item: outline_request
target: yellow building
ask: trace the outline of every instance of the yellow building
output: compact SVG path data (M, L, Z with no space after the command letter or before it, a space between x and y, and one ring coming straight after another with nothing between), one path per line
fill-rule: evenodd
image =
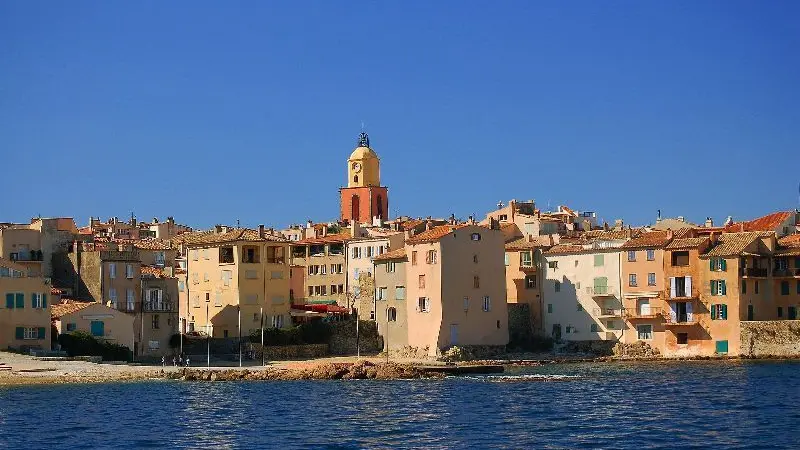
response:
M429 356L435 356L451 346L505 346L509 339L503 258L504 252L504 237L499 230L470 223L466 224L438 226L406 240L406 254L409 261L406 265L408 338L408 345Z
M289 243L285 238L260 226L258 230L248 229L224 229L218 226L213 232L186 233L175 239L186 250L186 265L187 279L184 285L186 304L182 302L179 308L181 320L188 324L186 332L203 331L215 337L236 337L240 331L243 337L260 329L262 308L265 326L279 328L290 326L289 274Z
M51 344L49 295L51 287L43 277L30 276L26 267L0 257L0 294L3 300L0 304L0 349L33 349L50 350Z
M527 305L528 317L530 324L530 332L540 335L544 333L542 313L540 272L537 266L537 258L541 258L541 251L552 247L553 239L549 236L536 236L528 235L505 244L505 278L507 294L507 300L510 310L518 305Z
M132 350L135 346L134 317L111 307L95 302L79 302L69 301L52 306L52 321L59 334L67 334L77 332L82 332L102 340L127 347Z

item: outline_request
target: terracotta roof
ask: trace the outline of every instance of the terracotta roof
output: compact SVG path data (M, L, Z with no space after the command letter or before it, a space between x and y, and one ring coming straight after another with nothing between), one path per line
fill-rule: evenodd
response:
M61 295L65 292L59 288L51 287L51 292L50 290L51 295Z
M165 274L163 268L153 266L145 265L141 265L141 275L149 275L153 276L157 278L164 278Z
M693 234L695 229L691 227L684 227L678 229L674 231L674 235L673 236L675 239L680 238L685 238L692 237Z
M629 230L594 230L585 232L582 236L583 240L624 240L637 236L642 231L638 229L632 229L629 236Z
M295 245L317 245L333 243L342 243L347 241L351 239L350 229L342 229L340 233L334 234L329 234L325 236L321 237L312 237L297 241L293 241L290 243L294 246Z
M760 237L760 233L752 232L746 232L744 233L725 233L720 235L717 243L705 253L701 256L711 257L718 256L726 256L739 255L744 251L746 247L753 243L756 239Z
M420 219L410 219L400 224L400 228L404 231L407 231L412 229L424 223L424 221Z
M0 257L0 266L2 266L14 270L21 272L27 275L28 273L28 268L22 265L10 260Z
M553 245L550 236L539 236L528 238L529 237L524 237L513 240L505 244L505 250L520 250L540 248L548 248Z
M709 241L709 237L696 237L692 238L682 238L674 239L664 248L668 250L685 249L697 248Z
M72 300L70 300L57 304L51 305L51 317L55 318L59 318L64 316L81 310L92 305L100 304L95 302L80 302Z
M242 241L255 242L264 242L268 241L281 242L288 242L285 238L274 233L265 232L264 237L260 237L258 230L243 228L239 228L222 233L208 232L210 231L186 233L176 237L175 241L184 243L188 246L198 246L234 242Z
M630 249L652 247L650 248L662 247L669 243L671 239L669 235L670 233L666 231L652 231L643 233L637 237L633 238L622 245L621 248Z
M545 254L558 254L577 253L581 252L585 250L582 245L570 244L559 244L554 246L545 252Z
M406 253L405 248L401 247L401 248L396 249L383 254L373 258L373 261L380 261L398 259L404 259L407 257Z
M790 211L780 211L763 216L746 222L736 223L729 225L726 230L733 232L768 231L775 231L780 225L791 217L795 213Z
M784 236L778 240L778 245L786 247L800 247L800 233Z
M800 256L800 245L799 247L795 247L783 248L776 250L774 253L775 256Z
M134 246L137 248L147 250L168 250L173 248L173 244L169 241L158 239L147 239L147 240L134 241Z
M406 242L410 244L414 244L432 242L438 241L439 239L457 229L466 226L466 224L446 225L436 226L429 230L420 233L408 239Z
M89 235L93 234L92 233L92 228L89 226L84 227L78 228L78 234Z

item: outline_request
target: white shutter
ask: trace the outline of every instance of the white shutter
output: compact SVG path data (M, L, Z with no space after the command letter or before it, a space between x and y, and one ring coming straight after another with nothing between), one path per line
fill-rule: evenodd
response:
M692 302L688 302L686 303L687 321L690 322L693 320Z
M671 320L673 323L677 322L677 319L676 306L675 302L669 302L670 310L670 314Z
M676 282L675 277L670 277L670 298L675 298L676 296Z
M685 283L686 295L689 297L693 296L692 295L692 281L691 276L686 276L685 279Z

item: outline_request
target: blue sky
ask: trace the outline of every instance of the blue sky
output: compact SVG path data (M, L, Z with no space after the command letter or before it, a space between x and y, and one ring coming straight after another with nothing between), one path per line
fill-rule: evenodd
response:
M391 213L416 216L483 215L502 199L535 199L542 208L564 204L580 210L594 210L608 222L618 217L636 225L653 221L657 211L702 222L706 216L743 219L797 206L800 177L800 26L800 3L785 1L540 2L534 1L388 2L43 2L0 1L0 144L7 183L0 201L0 221L25 221L34 216L73 216L82 224L92 215L148 218L174 215L179 222L205 227L218 223L278 226L338 216L338 187L346 182L346 161L364 121L374 147L382 159L382 182L389 187Z

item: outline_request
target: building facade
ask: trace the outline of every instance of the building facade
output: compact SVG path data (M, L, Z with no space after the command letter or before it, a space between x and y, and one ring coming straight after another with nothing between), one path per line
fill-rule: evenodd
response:
M54 305L52 309L52 322L59 334L82 332L90 335L96 338L133 349L136 345L134 319L132 315L126 314L114 308L95 302L70 302Z
M28 267L0 257L0 293L2 300L0 304L0 349L10 349L23 350L32 349L51 350L50 305L49 298L51 287L45 278L38 276L29 276Z
M383 338L385 351L389 352L401 350L408 344L408 306L406 272L408 259L404 247L399 248L382 254L373 258L375 283L375 304L374 309L378 327L378 332Z

